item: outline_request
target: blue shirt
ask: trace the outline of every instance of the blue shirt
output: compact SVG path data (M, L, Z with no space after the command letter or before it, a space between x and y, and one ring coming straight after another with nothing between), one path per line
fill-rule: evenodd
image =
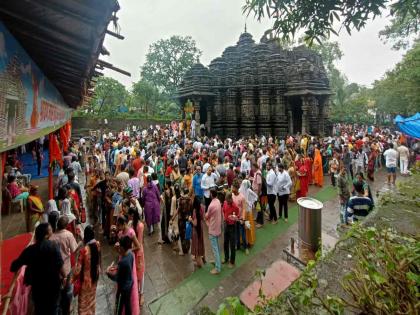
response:
M367 197L361 196L352 196L349 200L347 204L346 216L346 220L347 222L347 218L351 218L360 216L363 217L367 216L373 208L373 204L371 199Z
M199 197L202 197L204 194L203 190L201 187L201 181L203 174L201 173L199 174L195 174L193 177L193 181L192 185L193 185L194 194Z

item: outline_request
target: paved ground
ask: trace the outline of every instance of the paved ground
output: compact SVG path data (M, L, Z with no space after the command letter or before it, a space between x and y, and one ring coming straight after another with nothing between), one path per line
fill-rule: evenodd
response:
M210 264L206 265L203 269L195 271L193 263L189 256L179 256L174 253L169 245L157 245L158 235L149 236L145 235L146 276L145 281L145 304L142 310L142 314L184 314L193 309L206 305L215 311L226 296L238 296L246 286L254 280L256 269L265 269L278 259L284 259L282 251L288 244L291 237L296 237L297 229L297 207L291 204L288 223L281 222L275 226L267 225L257 233L257 243L251 251L249 257L240 252L237 257L237 268L233 270L224 270L220 276L209 276ZM326 186L321 190L310 187L310 195L319 197L324 203L322 222L323 232L335 237L337 236L336 228L338 220L337 198L334 189L328 185L330 180L326 177ZM102 275L99 282L97 293L97 314L113 314L115 286ZM2 231L5 239L17 234L24 232L24 225L23 214L13 214L9 216L2 216ZM99 237L102 242L102 265L104 270L117 255L107 243ZM381 172L376 176L378 180L371 184L372 192L375 196L377 191L382 188L385 180L385 175ZM207 262L213 259L207 237L207 230L205 233ZM46 196L46 179L42 179L36 184L40 185L41 194ZM222 239L220 243L222 250Z

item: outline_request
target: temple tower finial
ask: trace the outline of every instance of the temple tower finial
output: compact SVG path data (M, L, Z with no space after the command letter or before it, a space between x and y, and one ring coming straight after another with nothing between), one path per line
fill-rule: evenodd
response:
M245 23L244 32L247 33L247 25L245 21Z

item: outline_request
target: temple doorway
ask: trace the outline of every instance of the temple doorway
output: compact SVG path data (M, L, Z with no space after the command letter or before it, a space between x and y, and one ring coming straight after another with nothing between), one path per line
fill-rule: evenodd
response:
M289 98L289 105L291 109L292 112L293 132L295 134L299 132L300 134L302 130L302 101L300 97L291 97L293 98Z
M206 124L207 120L207 109L208 103L207 105L207 100L202 100L200 103L200 120L199 124Z

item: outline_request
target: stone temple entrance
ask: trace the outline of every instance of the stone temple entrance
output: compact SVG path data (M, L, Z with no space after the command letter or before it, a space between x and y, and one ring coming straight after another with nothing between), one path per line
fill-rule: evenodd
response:
M289 112L288 110L289 117L288 115L289 125L289 131L291 134L300 133L302 132L302 101L300 97L292 97L288 99Z

